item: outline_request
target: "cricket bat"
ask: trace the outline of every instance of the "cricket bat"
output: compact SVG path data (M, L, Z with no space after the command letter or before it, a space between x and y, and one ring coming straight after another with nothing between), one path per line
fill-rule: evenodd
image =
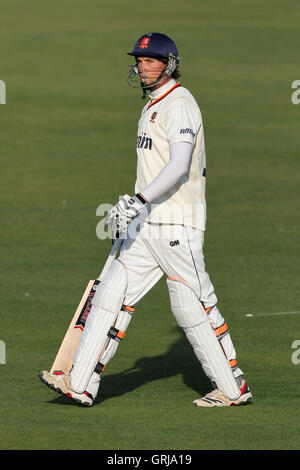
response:
M121 246L123 239L116 239L101 273L98 278L94 280L90 280L73 317L51 368L50 373L58 375L64 374L68 374L72 366L73 357L79 343L80 337L84 329L86 320L90 312L92 305L92 300L98 286L116 257L117 253Z

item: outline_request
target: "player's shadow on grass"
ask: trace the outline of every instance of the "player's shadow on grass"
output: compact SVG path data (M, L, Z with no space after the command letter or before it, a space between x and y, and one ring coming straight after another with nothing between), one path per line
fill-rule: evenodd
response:
M118 374L103 374L99 396L95 399L95 404L100 403L106 400L126 394L150 382L168 378L179 374L182 376L183 382L186 386L194 390L196 396L205 394L211 390L212 386L203 371L201 366L185 336L180 332L182 336L172 344L168 351L161 355L150 357L144 357L137 359L132 367Z

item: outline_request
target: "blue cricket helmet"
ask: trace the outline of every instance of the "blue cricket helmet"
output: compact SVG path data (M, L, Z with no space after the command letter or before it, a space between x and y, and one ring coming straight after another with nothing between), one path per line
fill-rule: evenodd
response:
M132 51L126 54L137 57L138 56L147 56L156 58L161 59L169 59L170 55L175 58L179 65L179 54L176 45L172 39L166 35L161 33L153 32L151 33L147 33L140 37L136 43Z
M154 32L145 34L138 39L132 51L127 53L129 56L134 56L137 61L137 57L151 57L163 61L166 65L164 69L155 81L146 85L146 84L136 79L139 74L137 64L130 66L128 74L128 84L134 87L141 86L143 90L143 98L145 97L146 89L150 89L159 83L164 74L169 77L173 74L179 65L179 57L178 50L173 40L166 35L161 33Z

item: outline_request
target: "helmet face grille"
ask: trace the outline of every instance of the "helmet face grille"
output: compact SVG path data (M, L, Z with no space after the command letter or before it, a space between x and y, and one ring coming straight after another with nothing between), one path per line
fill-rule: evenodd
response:
M127 81L130 86L134 88L138 88L143 87L141 88L149 89L158 84L162 77L166 72L167 66L161 72L161 69L152 68L151 71L147 71L144 67L139 66L137 64L129 66L128 72L128 76Z
M169 53L168 62L166 67L165 72L167 76L171 76L174 71L178 68L179 64L179 59L178 57L171 53Z
M140 78L138 69L137 64L133 65L128 66L128 76L127 81L130 86L134 88L140 88L142 85L141 79Z

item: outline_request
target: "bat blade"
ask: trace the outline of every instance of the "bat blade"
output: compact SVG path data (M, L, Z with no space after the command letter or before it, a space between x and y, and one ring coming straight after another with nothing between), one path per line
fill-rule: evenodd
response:
M49 373L58 375L63 374L68 374L72 366L73 357L77 347L88 316L90 312L92 299L101 280L97 279L95 280L90 280L80 302L69 326Z
M117 254L121 247L123 239L119 238L115 240L115 241L100 275L96 280L92 280L89 282L75 313L63 340L49 373L58 375L61 374L68 374L72 367L73 361L73 357L79 343L81 334L84 329L86 320L90 312L92 299L99 284L110 268L117 255Z

